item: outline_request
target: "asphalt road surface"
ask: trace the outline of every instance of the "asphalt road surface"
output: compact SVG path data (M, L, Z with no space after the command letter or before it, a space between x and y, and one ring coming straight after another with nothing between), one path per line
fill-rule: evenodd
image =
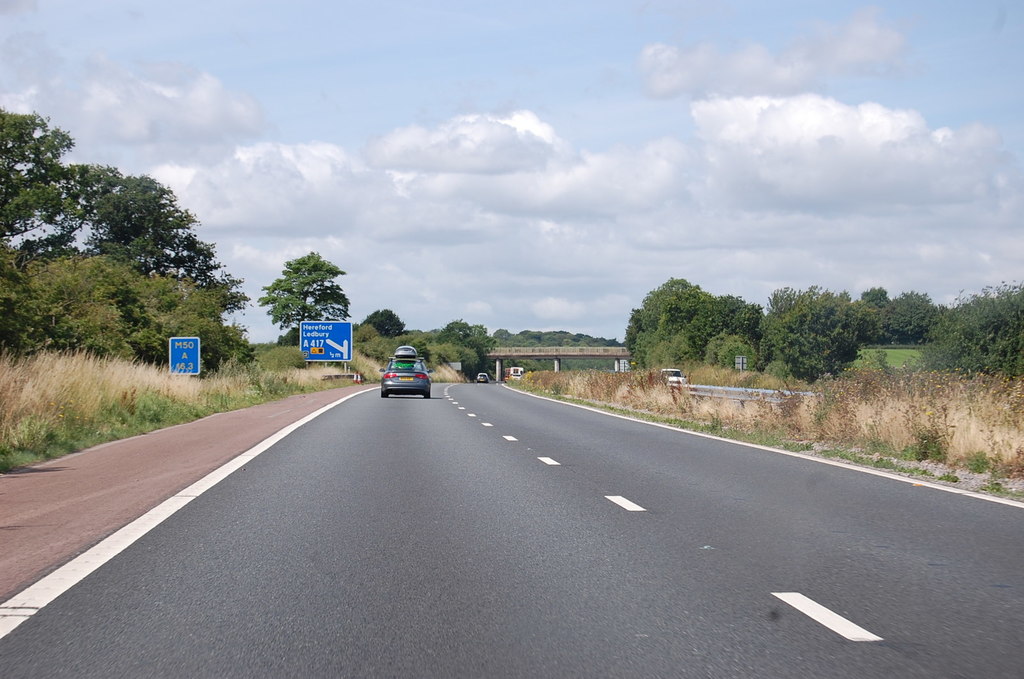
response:
M670 430L531 397L493 384L437 385L432 400L360 394L306 423L194 499L0 639L0 677L39 677L1024 677L1024 508L784 454Z

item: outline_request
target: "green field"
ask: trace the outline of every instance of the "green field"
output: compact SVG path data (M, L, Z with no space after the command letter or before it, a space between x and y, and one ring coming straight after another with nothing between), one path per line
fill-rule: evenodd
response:
M886 364L891 367L914 367L920 363L921 351L918 349L896 348L874 348L861 350L858 360L854 363L855 367L863 367L878 364L873 357L879 352L884 354Z

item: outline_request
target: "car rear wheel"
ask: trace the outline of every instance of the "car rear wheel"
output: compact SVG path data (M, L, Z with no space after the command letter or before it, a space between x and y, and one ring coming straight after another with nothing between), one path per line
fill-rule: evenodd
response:
M423 394L423 398L426 399L430 399L431 397L430 391L428 390Z
M387 391L383 390L382 389L380 394L381 398L388 398L389 395Z

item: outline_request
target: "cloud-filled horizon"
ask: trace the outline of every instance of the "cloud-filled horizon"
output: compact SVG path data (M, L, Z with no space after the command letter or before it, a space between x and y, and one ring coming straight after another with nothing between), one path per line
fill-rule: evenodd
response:
M1000 4L957 3L941 15L927 3L836 4L812 9L801 3L730 2L709 10L686 2L528 3L514 11L448 0L427 7L402 1L383 7L177 3L173 10L120 0L91 9L63 1L0 0L0 108L40 113L77 140L71 161L114 165L126 173L150 175L173 189L231 274L243 278L254 305L237 319L257 342L280 335L256 300L289 260L315 250L347 272L339 281L351 300L352 321L387 307L412 328L430 330L457 318L495 330L566 330L622 340L630 311L668 278L684 278L716 295L732 294L762 306L777 288L823 287L856 295L872 287L928 293L937 304L1024 276L1024 183L1021 170L1024 45L1021 15Z

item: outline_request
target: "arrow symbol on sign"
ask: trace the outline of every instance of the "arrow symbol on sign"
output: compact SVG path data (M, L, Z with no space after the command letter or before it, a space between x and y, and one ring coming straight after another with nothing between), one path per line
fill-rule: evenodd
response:
M349 351L348 346L348 340L343 341L343 343L339 345L339 344L330 339L325 340L326 344L327 344L341 352L345 360L347 360Z

